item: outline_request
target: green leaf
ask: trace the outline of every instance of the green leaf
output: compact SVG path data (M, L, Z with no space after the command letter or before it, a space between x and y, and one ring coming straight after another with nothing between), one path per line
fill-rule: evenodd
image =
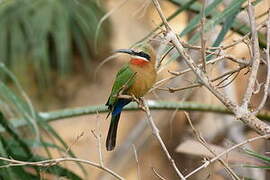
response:
M266 169L270 169L270 166L260 166L248 165L244 165L244 167L249 168L253 168Z
M241 35L244 35L250 32L250 28L249 25L243 23L236 19L231 28L231 30ZM187 9L195 13L200 13L201 7L201 3L197 2L194 3ZM266 36L263 34L259 32L258 31L259 43L261 48L265 48L266 46ZM183 6L187 1L188 0L168 0L171 2L179 6ZM206 18L210 19L213 18L215 15L221 13L217 10L213 10L213 11L210 16ZM255 5L262 1L261 0L257 0L253 2L253 5Z
M180 37L184 36L185 35L193 30L197 27L200 22L201 18L201 14L196 15L193 19L192 17L192 19L184 30L180 33ZM212 11L224 0L216 0L208 6L206 7L205 12L205 16L207 16L212 13Z
M22 1L16 0L7 0L1 1L0 8L0 62L4 62L11 70L21 70L17 67L24 63L26 67L35 68L30 72L37 76L37 80L42 90L53 84L52 73L56 71L59 75L66 75L74 70L73 62L73 57L82 57L86 66L85 70L89 71L90 69L88 61L93 59L93 39L98 20L104 13L103 9L97 5L95 1L75 0L26 0ZM108 35L108 25L106 31L102 29L101 33L102 39L109 40ZM108 50L108 43L102 47Z
M57 64L60 74L64 75L65 74L71 70L71 65L70 48L71 38L70 40L69 23L68 25L69 19L69 15L67 11L61 6L63 4L57 3L55 7L56 8L54 12L55 14L54 21L52 27L53 31L52 32L52 36L54 40L56 51L56 56L58 64Z
M13 169L9 168L5 168L7 169L2 169L0 172L0 176L7 178L14 179L19 178L17 177L15 172L13 172ZM0 140L0 155L1 157L5 157L8 158L8 154L6 153L5 146L3 144L1 138ZM8 163L2 163L0 162L1 167L2 165L6 165Z
M247 0L235 0L231 2L231 4L227 7L226 7L224 11L214 15L212 19L207 22L204 27L204 31L206 31L206 32L213 28L215 26L223 22L226 17L229 17L233 15L238 12L239 12L239 8L242 4L242 3L246 1ZM196 34L192 36L192 37L189 41L189 43L193 44L194 43L200 38L200 32L197 32Z
M220 32L212 46L213 47L217 47L221 44L225 37L227 33L230 29L232 26L235 19L237 15L240 11L241 9L241 5L243 4L238 4L238 5L237 9L236 7L233 13L232 11L232 14L227 17L224 23ZM207 61L211 59L212 55L211 55L207 57ZM232 3L234 3L233 1Z
M251 156L252 156L261 160L269 164L270 164L270 157L262 155L263 154L259 154L251 150L247 149L245 149L244 152Z
M60 136L48 123L44 121L39 117L40 120L37 122L39 122L41 127L52 135L64 148L64 149L68 149L68 145L65 142ZM80 163L76 162L76 163L85 175L87 174L87 173L85 169ZM67 152L71 157L76 157L74 153L71 150Z
M180 14L186 10L188 10L190 7L191 6L195 3L196 0L184 0L183 5L181 5L181 7L177 9L174 13L167 18L168 23L170 21ZM147 35L139 41L135 43L136 44L134 45L139 44L146 40L147 39L163 25L165 24L163 22L160 24L153 30Z
M31 114L32 113L30 108L29 107L23 100L13 93L13 91L9 88L2 82L0 80L0 97L5 100L8 104L14 107L15 107L15 109L13 108L18 114L20 116L21 114L24 118L29 124L33 128L33 132L36 132L34 126L35 126L34 123L36 123Z

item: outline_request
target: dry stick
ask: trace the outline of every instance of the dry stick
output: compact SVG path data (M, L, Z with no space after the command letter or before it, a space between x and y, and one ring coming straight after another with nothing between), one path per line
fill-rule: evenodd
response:
M270 47L270 9L269 12L268 16L267 31L267 48L265 50L266 57L267 75L264 87L264 94L260 104L259 105L255 111L253 112L255 116L261 109L262 109L266 102L268 94L268 90L270 81L270 57L269 53Z
M202 68L205 73L206 71L206 42L204 30L205 18L205 8L206 4L205 0L203 0L203 4L201 10L202 17L201 20L201 45L202 49L201 47L202 64L203 65Z
M168 40L172 42L177 50L183 57L183 58L187 64L192 70L203 85L214 95L230 110L235 114L236 118L240 120L257 132L262 135L270 133L270 126L260 120L255 116L247 109L242 108L242 106L240 107L234 102L225 94L221 92L218 88L212 85L209 79L205 73L196 65L194 61L185 50L176 34L169 25L165 17L162 12L161 8L157 0L152 0L166 28L167 33L165 37ZM252 28L253 31L257 29Z
M222 45L218 47L206 47L207 50L225 50L233 47L238 44L242 42L249 37L250 33L249 31L247 34L246 34L240 38L231 43L226 45ZM195 45L191 45L185 42L181 41L181 45L182 43L183 47L193 49L200 49L203 47ZM258 31L264 27L265 25L265 21L264 21L258 25L256 29ZM213 53L212 51L205 51L208 53L212 52Z
M214 52L210 51L206 51L206 53L210 54L219 56L219 57L216 58L206 62L206 65L211 64L212 64L221 60L225 59L225 58L230 60L234 62L239 64L239 65L244 68L245 67L251 66L250 65L249 61L243 61L245 60L235 58L230 55L224 55L220 56L219 55L221 54ZM151 91L163 85L169 81L173 79L177 76L183 75L185 73L192 71L191 67L180 72L176 72L170 71L168 72L174 75L169 77L168 77L161 80L156 83L154 87L149 91ZM180 42L185 44L183 44L184 48L185 46L190 48L201 49L201 47L197 46L195 46L189 45L183 42ZM204 65L202 64L197 65L200 67L201 67Z
M69 161L82 163L87 164L102 170L110 174L116 178L120 180L124 180L124 178L119 175L111 170L103 166L101 166L97 163L95 163L91 161L86 160L77 158L65 157L67 158L59 158L46 160L33 162L28 162L11 159L6 158L4 157L0 157L0 160L3 161L11 163L3 166L0 166L0 168L16 166L27 166L27 165L43 167L48 167L53 166L62 162Z
M210 148L205 140L200 134L196 128L194 127L189 115L185 110L184 113L193 131L195 135L195 136L200 143L211 153L215 156L217 156L217 154ZM235 173L223 159L219 158L218 160L225 168L228 173L235 179L240 180L240 179Z
M84 131L82 131L76 138L67 148L65 152L67 155L68 153L72 147L73 146L77 143L78 143L81 138L83 137L84 133Z
M153 135L156 137L161 146L163 151L166 155L167 157L174 169L177 174L177 176L183 180L185 180L184 176L183 175L179 170L176 165L174 160L169 153L159 133L159 130L155 124L150 112L149 108L146 103L144 99L142 99L143 106L142 108L145 112L147 116L147 121L148 119L149 124L151 127Z
M237 68L238 69L231 70L215 78L211 79L211 82L213 82L226 76L233 74L237 72L241 72L239 71L241 70L247 67L247 66L244 65Z
M217 51L213 51L205 50L205 54L212 55L220 56L224 56L224 58L226 58L231 61L239 64L245 64L243 65L249 64L249 62L245 60L234 57L231 55L223 54L225 55L220 55L220 51L225 50L222 48L218 48L218 47L214 49L214 48L205 47L206 49L217 50L219 51L215 52ZM183 47L186 48L198 50L200 50L204 47L199 46L191 45L183 41L179 40Z
M203 169L206 168L212 163L219 159L223 156L227 154L233 150L248 143L261 139L266 139L270 138L270 134L266 134L266 135L259 136L252 138L246 140L241 143L237 144L226 150L221 153L215 157L210 160L205 162L204 164L197 168L193 171L184 177L187 178L198 172Z
M238 68L227 72L215 78L210 80L212 82L214 82L224 77L226 77L225 79L220 82L219 82L217 86L219 86L219 84L223 83L223 81L227 80L229 77L235 73L238 73L247 66L243 65ZM187 89L198 87L202 86L203 85L199 83L195 83L195 84L190 85L186 87L176 88L165 88L167 89L161 88L157 88L160 90L165 90L171 92L169 93L173 93L177 91L181 91ZM232 79L234 80L237 76L236 76ZM227 83L226 86L228 85ZM222 87L217 87L220 88Z
M159 179L164 180L168 180L166 179L159 174L155 169L153 166L152 169L154 173Z
M102 166L103 168L104 165L102 151L101 135L102 137L101 132L101 119L100 119L98 111L97 112L97 116L96 120L97 120L98 131L98 135L96 135L96 139L98 140L98 146L99 158L100 166Z
M168 54L172 51L174 47L173 46L169 48L162 57L160 61L158 62L157 69L159 69L162 64L163 61Z
M254 91L254 88L258 70L260 63L260 52L259 48L258 35L256 29L256 24L255 17L254 8L251 4L250 0L249 0L248 5L248 13L250 21L251 26L252 42L252 67L246 90L244 94L244 97L242 101L242 105L241 105L243 109L248 109L248 105L250 102L250 100Z
M137 172L138 180L139 180L143 179L141 178L140 167L138 157L136 148L134 144L132 144L132 146L134 153L135 159L137 166Z
M237 77L239 75L240 71L238 71L234 77L228 82L224 85L220 86L220 83L217 85L219 89L222 88L223 88L227 86L233 82ZM228 78L224 78L228 80L229 76ZM233 74L232 73L232 75L233 75Z
M220 85L226 81L232 76L233 76L233 74L237 72L233 72L233 73L232 73L228 75L224 76L225 78L221 80L221 81L216 84L217 87L220 88ZM237 71L238 73L240 72L238 71Z
M177 91L180 91L193 88L197 87L201 87L202 85L199 83L195 83L197 84L193 84L186 87L178 88L168 88L167 90L171 93L173 93Z
M142 5L133 13L132 12L132 16L138 18L136 19L141 19L144 15L145 17L146 11L146 10L149 6L151 3L151 1L149 0L145 0L147 1L144 1Z
M168 72L172 74L172 76L165 78L155 83L155 85L153 88L152 87L150 91L152 91L157 88L163 85L167 82L177 77L178 76L182 75L191 71L193 70L190 68L188 68L180 72L168 71ZM220 56L220 57L213 59L209 61L207 61L206 65L207 64L208 65L209 64L213 64L225 58L224 56ZM199 67L203 66L201 65L203 64L198 64Z

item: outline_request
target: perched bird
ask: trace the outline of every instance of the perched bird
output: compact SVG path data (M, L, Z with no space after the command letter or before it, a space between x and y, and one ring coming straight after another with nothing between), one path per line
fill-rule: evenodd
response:
M139 47L133 50L131 49L121 49L114 52L121 53L126 53L130 55L130 59L128 63L121 68L117 74L111 93L106 104L111 113L111 122L106 141L106 148L109 152L114 149L116 142L117 128L119 120L123 107L131 102L131 99L123 98L118 98L119 94L123 95L127 95L134 96L137 98L144 96L153 85L155 83L157 74L155 67L156 55L154 50L151 45L147 44Z

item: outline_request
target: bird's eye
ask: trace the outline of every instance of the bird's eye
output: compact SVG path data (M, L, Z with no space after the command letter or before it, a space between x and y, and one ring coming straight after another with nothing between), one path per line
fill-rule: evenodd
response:
M138 52L137 53L138 56L146 58L148 60L150 60L150 56L146 53L142 51Z

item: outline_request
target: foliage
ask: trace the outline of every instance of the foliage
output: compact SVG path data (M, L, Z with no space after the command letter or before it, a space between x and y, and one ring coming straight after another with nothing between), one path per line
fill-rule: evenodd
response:
M266 169L270 169L270 157L268 156L263 155L248 149L245 149L244 152L250 156L251 156L265 163L267 165L263 166L249 165L245 165L245 167L252 168L257 168Z
M100 18L103 16L104 12L102 8L96 4L96 1L90 0L5 0L0 2L0 61L7 65L11 70L16 72L24 71L24 77L31 69L34 73L33 76L37 75L39 84L47 85L50 81L51 71L55 71L61 75L68 73L74 70L75 61L75 57L80 57L83 61L85 69L89 71L89 60L95 57L93 46L96 27ZM108 26L102 26L106 28L100 30L99 40L108 39ZM102 48L106 49L109 45L105 44Z
M2 81L0 81L0 123L4 131L1 133L0 140L0 156L26 161L38 161L46 159L32 152L33 149L44 149L46 153L46 156L51 157L50 149L55 149L63 153L68 153L69 156L75 157L72 151L66 152L67 146L63 139L57 133L46 121L42 121L39 115L34 108L18 82L11 72L2 64L0 64L0 72L5 73L9 80L16 84L16 88L14 91L10 88ZM34 171L34 173L30 173L29 168L21 167L11 167L7 164L0 162L2 166L7 166L5 169L0 171L0 176L4 179L39 179L41 173L53 174L59 177L64 176L73 179L81 179L80 177L69 170L58 165L46 168L31 167ZM13 126L11 118L18 117L25 119L23 121L29 126L25 129L19 129ZM46 131L50 136L56 140L55 144L45 141L40 135L40 130ZM82 166L78 164L83 171Z
M93 47L95 31L99 20L103 13L102 9L93 1L89 0L35 0L4 0L0 5L0 75L13 84L15 88L11 88L1 78L0 85L0 122L2 128L0 139L0 156L25 161L37 161L52 157L49 149L56 149L61 152L66 153L67 146L65 142L50 125L48 121L68 117L76 116L94 112L98 109L105 113L105 107L88 107L77 109L72 109L56 112L40 113L35 109L14 75L8 68L14 70L23 67L32 68L39 78L39 82L45 84L49 82L50 70L56 70L61 76L66 73L72 71L74 63L72 59L78 54L84 61L84 67L88 67L88 59L94 56L94 51ZM222 11L217 10L222 0L214 0L205 10L205 14L208 20L205 25L204 31L210 31L212 27L223 25L222 28L212 46L219 46L225 38L230 29L240 33L243 25L236 20L237 14L243 10L242 6L245 0L234 0L228 7ZM28 167L11 167L0 160L0 166L6 166L8 167L0 170L0 177L4 179L39 179L40 172L43 172L55 175L59 177L64 175L71 179L82 179L70 170L66 169L58 165L46 168ZM172 19L182 12L191 10L197 14L194 17L183 31L178 35L182 36L195 33L190 42L195 44L200 38L200 33L196 31L201 19L201 4L194 0L169 0L181 7L168 19ZM196 110L202 109L209 112L214 110L224 113L228 113L227 109L201 104L192 104L187 107L181 104L162 102L156 102L155 109L178 109L182 108L188 110L192 109L192 107ZM56 143L47 142L40 135L40 130L45 131L55 139ZM45 150L46 154L42 157L32 152L36 148ZM248 154L270 163L267 158L249 151ZM101 28L101 39L106 38L107 32ZM75 157L71 150L69 156ZM250 30L249 26L245 25L246 29ZM129 109L138 109L134 106ZM20 124L24 125L23 129ZM79 163L80 168L84 171Z

